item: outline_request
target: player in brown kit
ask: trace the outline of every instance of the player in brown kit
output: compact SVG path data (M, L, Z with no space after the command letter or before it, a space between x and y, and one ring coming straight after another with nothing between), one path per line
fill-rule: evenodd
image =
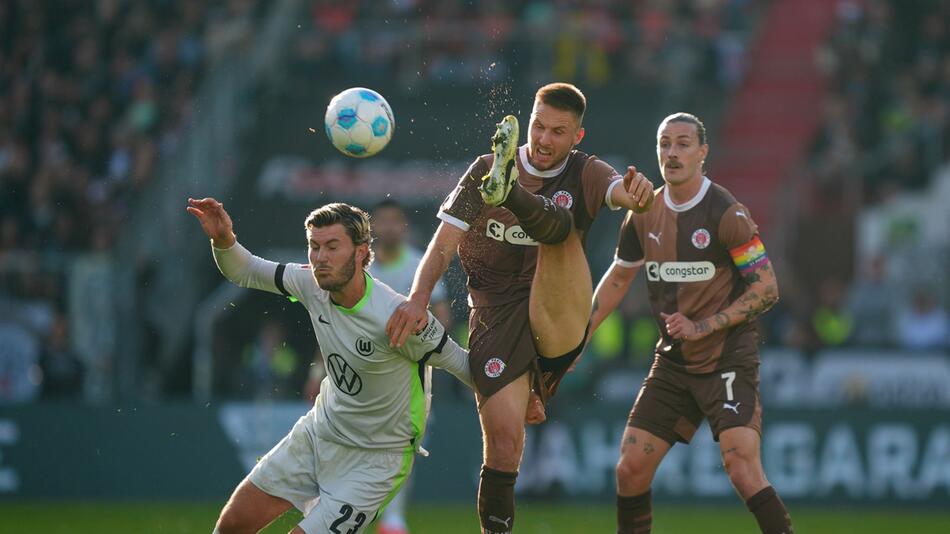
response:
M399 346L411 332L423 327L430 293L457 250L468 279L470 307L470 366L474 379L485 448L477 501L483 533L511 533L514 520L514 486L524 446L524 422L532 387L546 400L582 349L590 316L592 281L583 246L584 237L600 207L643 209L652 198L652 183L631 167L623 178L607 163L573 148L584 136L582 121L587 104L583 94L571 84L556 83L538 89L532 111L526 145L518 147L518 121L512 116L504 117L493 138L493 153L478 157L443 203L438 215L441 221L416 274L409 300L394 313L387 327L393 343Z
M719 441L724 465L732 483L766 534L792 533L791 521L785 506L765 477L760 458L761 409L758 392L758 336L753 319L770 308L779 299L776 278L749 211L725 189L704 177L702 167L708 151L704 124L692 114L678 113L664 118L657 131L657 155L665 185L655 191L656 200L646 214L629 213L621 228L615 261L599 284L593 300L592 330L619 304L640 268L645 267L650 303L661 332L652 369L640 389L622 439L620 460L617 466L617 502L618 534L650 533L651 525L651 482L663 457L677 440L687 444L703 419L708 418L715 439Z

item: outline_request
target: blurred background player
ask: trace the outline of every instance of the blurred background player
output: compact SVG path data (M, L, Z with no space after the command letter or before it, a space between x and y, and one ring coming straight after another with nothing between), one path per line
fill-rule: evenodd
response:
M372 244L375 256L374 261L369 268L369 273L399 293L407 296L411 288L414 275L423 255L421 251L412 245L407 238L410 233L409 222L403 207L395 200L385 200L374 207L370 215L375 238ZM378 534L407 534L409 531L405 516L406 508L412 486L411 475L400 491L387 507L379 522ZM441 281L434 289L431 301L431 312L444 326L447 330L451 330L452 319L450 306L444 285Z
M409 295L416 270L423 257L423 251L415 247L409 240L411 230L408 218L402 205L394 200L385 200L376 205L371 212L371 219L375 238L372 244L375 256L368 270L372 275L389 286L400 294ZM452 320L451 309L444 283L440 281L434 288L430 303L430 309L435 316L447 329L451 329Z
M648 534L652 524L651 482L662 459L676 442L689 443L704 418L708 419L731 482L754 516L764 534L792 534L791 520L783 503L766 478L760 459L761 419L758 338L754 319L778 302L778 284L750 212L722 187L705 178L702 170L709 151L704 124L692 114L676 113L661 121L657 134L657 158L665 185L656 191L657 200L646 214L628 213L619 236L615 262L599 284L593 302L592 329L596 329L621 300L640 268L645 266L651 305L661 334L652 368L637 396L622 439L620 460L617 466L617 504L618 534Z

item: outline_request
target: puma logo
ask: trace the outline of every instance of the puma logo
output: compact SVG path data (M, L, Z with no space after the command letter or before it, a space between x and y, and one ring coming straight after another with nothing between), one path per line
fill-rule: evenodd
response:
M509 524L512 518L510 517L504 520L501 519L493 515L490 515L488 519L495 522L505 525L506 530L511 528L510 524Z
M648 237L656 241L659 247L660 243L660 238L662 234L662 232L655 234L651 232L648 232Z
M737 416L738 414L738 408L741 403L742 402L737 402L733 405L728 404L730 403L724 402L723 405L723 409L729 409L733 411Z

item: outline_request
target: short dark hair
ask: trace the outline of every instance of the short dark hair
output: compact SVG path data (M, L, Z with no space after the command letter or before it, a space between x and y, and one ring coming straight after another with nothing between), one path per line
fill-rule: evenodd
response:
M696 128L700 145L708 144L707 143L706 129L702 121L695 115L685 112L680 112L667 116L661 123L661 127L663 123L678 122L693 124Z
M403 207L399 202L392 198L387 198L377 203L370 211L374 213L380 210L390 208L396 209L401 211L405 211Z
M581 123L586 110L586 98L582 92L575 86L569 83L555 82L546 85L540 88L536 94L535 100L543 103L556 109L573 112Z
M371 245L372 241L370 218L368 214L360 208L343 203L330 203L314 210L308 215L305 221L305 228L323 228L337 224L341 224L355 246L363 244ZM362 266L364 270L372 262L374 255L371 246Z

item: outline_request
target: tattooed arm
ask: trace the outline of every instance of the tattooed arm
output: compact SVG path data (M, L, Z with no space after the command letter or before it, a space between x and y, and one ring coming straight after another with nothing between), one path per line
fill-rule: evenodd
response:
M678 313L670 315L663 314L669 334L675 339L697 340L705 337L716 331L725 329L744 322L749 322L772 307L779 299L778 286L774 271L766 257L762 263L742 275L748 285L745 292L729 306L711 317L693 321Z
M593 298L590 334L591 336L603 321L619 304L628 290L631 283L640 269L641 262L632 267L622 265L615 261L604 275L598 285Z

